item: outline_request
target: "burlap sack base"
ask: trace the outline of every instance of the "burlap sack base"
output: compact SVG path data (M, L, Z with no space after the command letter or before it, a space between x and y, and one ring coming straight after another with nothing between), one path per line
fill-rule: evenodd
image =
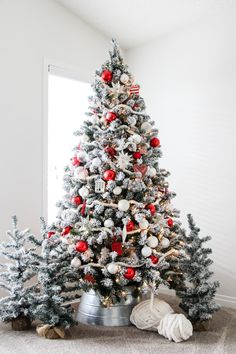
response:
M62 328L51 325L46 324L44 325L39 325L36 327L36 331L40 337L41 336L44 337L48 339L61 339L65 338L65 332Z

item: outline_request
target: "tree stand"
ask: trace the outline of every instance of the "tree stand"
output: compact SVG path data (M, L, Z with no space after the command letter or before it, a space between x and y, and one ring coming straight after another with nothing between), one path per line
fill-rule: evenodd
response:
M91 325L114 326L128 326L131 324L130 319L130 315L134 306L141 300L140 296L134 298L133 292L134 288L125 288L127 294L126 298L123 299L115 304L113 304L109 307L104 307L102 306L100 297L93 289L88 292L84 292L81 298L80 303L77 314L77 318L78 322L85 324Z

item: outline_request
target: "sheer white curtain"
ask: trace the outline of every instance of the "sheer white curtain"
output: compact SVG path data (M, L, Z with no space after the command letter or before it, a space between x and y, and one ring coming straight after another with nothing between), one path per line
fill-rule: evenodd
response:
M48 170L48 183L47 187L48 191L48 222L55 220L56 212L57 213L55 204L63 196L63 180L64 168L68 163L73 154L72 148L75 147L78 140L72 133L77 130L85 118L85 113L88 109L88 96L92 94L92 90L90 84L80 81L67 78L49 73L48 84Z

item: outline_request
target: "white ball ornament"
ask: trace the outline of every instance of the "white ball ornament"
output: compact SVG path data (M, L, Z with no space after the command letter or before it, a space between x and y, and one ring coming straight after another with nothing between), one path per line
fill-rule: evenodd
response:
M76 168L74 173L75 177L79 178L81 180L86 180L86 179L88 176L88 170L83 167L84 166L80 166Z
M106 221L105 219L104 225L105 227L110 228L114 226L114 223L112 219L107 219Z
M144 122L143 124L142 122L141 129L141 130L146 131L144 132L149 133L152 129L152 125L150 123L146 122Z
M121 194L122 190L122 188L118 186L113 189L113 194L117 195Z
M136 144L137 144L141 143L142 139L142 137L140 135L136 134L135 133L132 137L132 141Z
M89 142L90 140L89 136L87 134L83 134L81 138L82 142L83 142L86 143L84 142Z
M124 200L120 200L118 203L118 208L120 211L124 211L125 212L129 209L130 205L129 201L122 199Z
M140 229L142 229L143 230L148 228L149 224L149 222L145 219L141 220L141 222L139 224Z
M147 241L147 245L152 248L156 248L158 244L158 240L157 237L153 236L149 236L151 237L148 237Z
M144 246L141 251L141 252L144 257L148 257L151 256L152 252L152 249L150 247L146 246Z
M151 177L154 177L155 176L157 172L155 168L153 167L149 167L146 174Z
M118 265L114 263L111 263L107 265L107 269L110 274L116 274L119 270L119 269Z
M84 186L79 189L79 194L83 199L88 197L89 193L89 189L86 187Z
M97 115L92 115L90 118L93 124L98 124L99 123L99 119Z
M74 268L78 268L77 269L81 266L81 262L80 259L79 259L76 257L74 257L71 262L71 266Z
M169 239L164 237L163 239L162 237L161 244L162 248L168 248L170 244L170 243Z
M123 73L120 78L120 81L124 84L128 83L129 81L129 76L127 74Z

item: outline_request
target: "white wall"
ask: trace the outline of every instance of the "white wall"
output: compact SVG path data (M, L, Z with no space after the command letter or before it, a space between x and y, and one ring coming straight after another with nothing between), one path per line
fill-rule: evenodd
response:
M5 230L10 228L10 215L17 214L21 227L29 227L37 233L39 224L39 218L42 214L43 154L43 133L42 129L43 115L43 85L44 57L51 58L57 62L61 62L85 72L91 72L90 82L92 80L94 71L106 59L109 46L109 40L93 30L61 6L50 0L0 0L0 7L0 133L0 157L1 165L0 188L0 238L4 238Z
M214 270L221 283L219 299L229 301L236 301L236 259L235 255L236 245L235 218L236 206L236 138L236 33L235 12L228 12L216 17L206 19L201 23L177 30L173 33L142 46L129 50L126 54L133 73L141 85L141 94L146 100L147 110L156 122L157 126L160 130L160 135L164 157L159 163L173 174L169 178L171 189L178 193L173 202L182 212L182 219L186 226L185 217L191 211L202 231L202 235L209 234L214 237L209 246L213 247Z

